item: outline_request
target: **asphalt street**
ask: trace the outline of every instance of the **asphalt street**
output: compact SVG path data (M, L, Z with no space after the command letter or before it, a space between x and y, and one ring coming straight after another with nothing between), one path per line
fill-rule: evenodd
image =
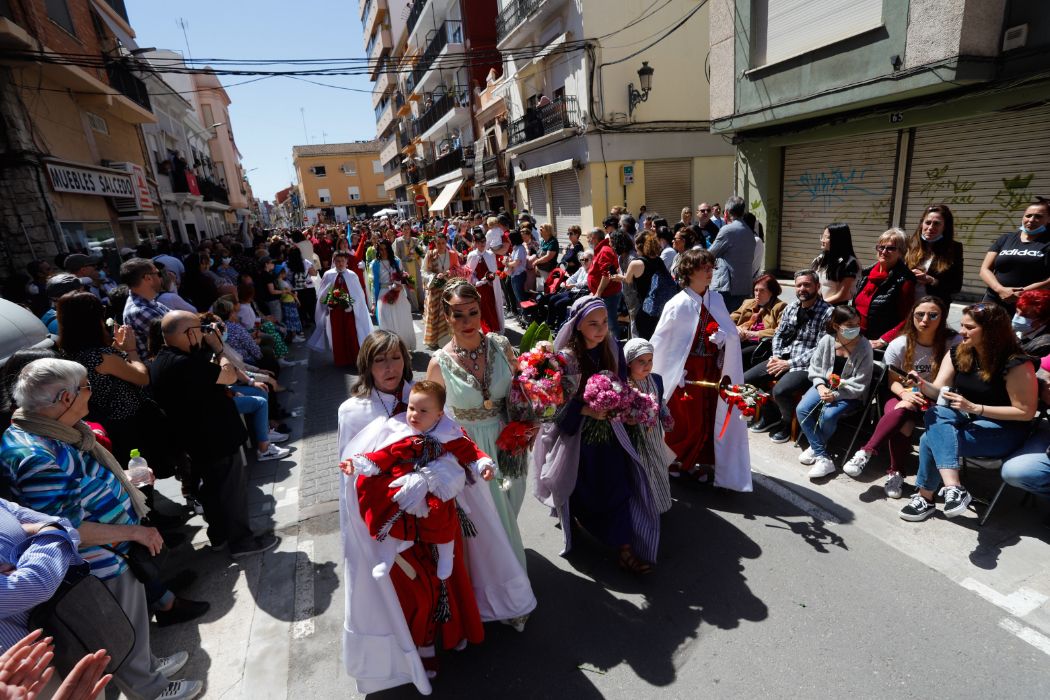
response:
M673 488L674 508L664 517L660 556L653 574L640 579L618 570L613 552L582 536L569 558L560 557L561 534L543 506L527 497L519 522L527 550L529 574L539 605L522 634L500 624L488 624L483 645L444 654L434 696L490 698L899 697L903 696L1050 698L1050 532L1038 528L1039 512L1012 497L985 529L975 527L976 515L952 522L940 517L917 526L895 519L902 502L882 499L876 473L860 483L842 475L810 484L790 447L751 436L756 488L753 494L722 494L699 486ZM236 563L208 550L198 517L187 526L190 543L173 550L173 564L198 571L199 579L184 595L213 602L213 609L201 622L152 630L156 654L187 648L193 655L184 675L208 680L207 698L354 698L356 685L341 669L342 569L334 456L335 407L345 398L351 377L316 357L289 372L287 406L296 410L290 459L252 466L251 499L256 528L274 528L283 539L277 550ZM419 695L409 685L371 697L408 698ZM179 503L177 484L162 484L169 510ZM418 373L425 369L427 355L417 352L412 362Z

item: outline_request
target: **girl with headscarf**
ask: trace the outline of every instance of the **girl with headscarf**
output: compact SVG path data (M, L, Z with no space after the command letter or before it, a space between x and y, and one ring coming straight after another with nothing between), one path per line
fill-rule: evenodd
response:
M604 412L591 409L583 400L583 392L590 377L599 372L609 371L626 385L627 366L622 352L609 331L608 312L601 298L589 294L573 303L569 318L555 340L555 350L564 354L567 361L565 394L571 398L562 406L553 422L544 424L533 452L538 479L536 493L540 501L557 511L565 541L564 554L571 550L573 522L577 522L595 537L618 549L620 567L635 574L648 574L656 557L659 541L659 515L641 459L622 423ZM608 422L608 431L594 431L602 422ZM607 438L591 437L595 432L607 434Z
M653 426L637 425L629 429L633 436L657 511L662 514L670 509L671 503L668 466L675 460L675 454L666 446L664 422L671 420L663 395L664 384L661 376L652 372L655 349L650 342L642 338L633 338L624 345L624 354L628 369L628 381L633 388L653 398L659 407L659 418Z
M675 275L683 289L666 304L651 340L654 347L653 370L664 379L663 394L676 425L666 436L667 445L675 452L681 472L703 473L696 465L714 470L714 486L749 493L752 487L748 442L744 423L727 414L730 406L719 397L717 389L688 384L696 381L719 382L723 375L736 385L744 382L739 335L720 294L709 289L715 260L710 251L693 249L681 254Z

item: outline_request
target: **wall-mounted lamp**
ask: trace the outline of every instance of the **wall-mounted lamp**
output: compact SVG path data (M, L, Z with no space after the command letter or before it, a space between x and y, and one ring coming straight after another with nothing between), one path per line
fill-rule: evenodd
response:
M648 61L643 61L642 67L638 71L640 85L641 91L635 90L633 83L629 83L628 87L629 103L629 116L631 116L635 107L638 103L646 101L652 88L652 77L655 70L649 66Z

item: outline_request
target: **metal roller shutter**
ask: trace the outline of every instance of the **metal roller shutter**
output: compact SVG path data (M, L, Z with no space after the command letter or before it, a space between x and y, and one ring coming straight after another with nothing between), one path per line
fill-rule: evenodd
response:
M1050 176L1045 169L1050 157L1050 110L1045 107L1018 112L1004 112L968 120L917 128L914 135L906 202L904 225L909 234L919 225L924 208L932 204L946 204L953 212L955 239L963 243L965 268L963 294L984 295L985 285L979 280L979 269L988 247L999 236L1018 227L1024 210L1036 195L1050 193Z
M575 169L553 173L551 177L552 207L554 214L554 223L555 233L559 241L563 246L568 244L568 228L573 225L581 226L581 216L580 193Z
M785 147L784 159L783 194L778 266L785 273L808 268L820 250L819 237L828 223L843 222L850 226L856 256L863 268L875 261L874 246L879 236L890 226L897 136L897 132L884 132L837 140Z
M645 188L645 204L648 212L659 213L672 224L679 221L682 208L693 207L692 198L692 161L688 159L667 161L645 161L644 166Z
M547 212L547 206L548 200L545 176L539 176L528 179L526 182L529 202L529 212L535 218L537 225L549 222L549 218Z

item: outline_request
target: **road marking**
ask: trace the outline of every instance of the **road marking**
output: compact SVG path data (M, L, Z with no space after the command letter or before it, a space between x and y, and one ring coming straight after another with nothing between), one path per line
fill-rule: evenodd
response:
M787 501L812 517L827 523L842 524L840 519L828 511L821 508L789 488L784 486L769 476L753 471L753 480L782 499Z
M1041 651L1045 654L1050 655L1050 638L1047 637L1033 629L1022 624L1011 618L1005 618L998 623L1000 627L1007 631Z
M1050 598L1036 591L1026 588L1021 588L1009 595L1004 595L984 584L969 577L960 582L961 586L976 593L982 598L1006 611L1015 617L1022 618L1043 605Z
M295 597L292 632L292 640L299 640L311 636L314 632L314 578L313 565L314 545L313 541L300 539L298 543L295 576Z

